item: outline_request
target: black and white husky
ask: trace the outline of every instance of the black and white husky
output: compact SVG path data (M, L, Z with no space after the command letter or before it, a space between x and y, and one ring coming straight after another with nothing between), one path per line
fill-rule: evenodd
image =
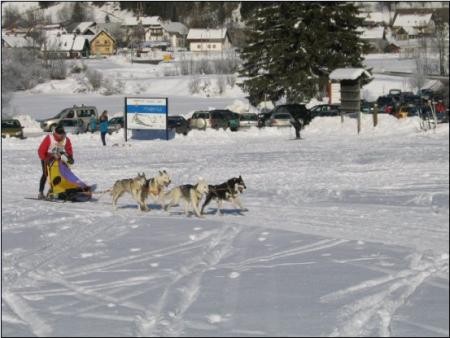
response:
M216 200L218 204L217 212L223 213L222 209L223 201L231 202L234 206L239 208L241 213L241 211L246 211L243 206L240 200L240 194L247 188L241 176L237 177L234 177L223 183L218 185L208 185L209 190L208 194L207 194L201 210L202 215L204 212L204 208L209 204L212 199Z

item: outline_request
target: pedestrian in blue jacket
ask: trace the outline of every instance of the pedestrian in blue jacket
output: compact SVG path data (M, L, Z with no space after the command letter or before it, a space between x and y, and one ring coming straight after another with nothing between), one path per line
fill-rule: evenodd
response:
M108 117L107 112L108 111L104 110L99 119L99 126L101 137L101 141L102 139L103 146L106 146L106 142L105 138L106 134L108 131Z

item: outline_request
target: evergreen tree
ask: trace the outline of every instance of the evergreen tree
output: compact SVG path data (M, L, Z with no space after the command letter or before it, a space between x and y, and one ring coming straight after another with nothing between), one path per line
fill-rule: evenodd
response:
M55 1L39 1L38 3L40 8L44 9L47 8L48 8L58 3Z
M242 55L243 63L240 75L245 78L242 85L243 89L249 93L250 101L254 104L265 98L276 100L285 96L288 102L307 100L317 94L326 82L329 72L338 67L351 66L361 66L362 59L361 55L368 46L360 40L356 28L362 25L362 19L357 17L357 9L354 5L345 3L295 2L279 2L267 7L256 9L247 21L248 31L248 45L244 47Z
M75 2L72 13L71 20L73 22L81 22L85 21L85 15L84 11L83 4L79 2Z
M177 11L176 6L172 6L170 20L173 22L178 22L179 20Z

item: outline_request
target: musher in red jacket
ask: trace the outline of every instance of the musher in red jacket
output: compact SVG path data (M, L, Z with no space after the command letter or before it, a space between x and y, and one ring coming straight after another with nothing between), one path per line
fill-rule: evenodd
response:
M41 161L42 167L42 175L40 181L38 199L44 199L44 189L48 174L47 171L47 164L50 160L55 159L60 159L62 153L65 153L68 159L69 164L74 164L72 145L70 139L66 136L64 128L61 126L57 126L54 131L53 134L45 136L40 145L38 149L38 155Z

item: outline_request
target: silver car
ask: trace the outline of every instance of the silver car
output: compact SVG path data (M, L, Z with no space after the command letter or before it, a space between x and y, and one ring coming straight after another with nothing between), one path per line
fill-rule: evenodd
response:
M40 125L43 130L47 132L51 131L63 120L67 121L72 120L79 124L82 122L84 124L80 128L80 130L87 130L92 117L98 119L98 115L96 107L92 106L75 106L75 105L71 108L67 108L63 110L55 116L51 118L40 121Z
M204 130L211 127L210 112L208 111L195 111L189 121L189 127L192 129L199 129Z
M71 134L79 134L84 133L87 131L86 127L82 121L82 120L67 119L63 119L57 124L63 127L66 133Z
M253 113L244 113L239 115L241 116L239 117L240 121L240 128L248 128L253 126L256 127L258 126L258 118L257 114Z
M293 121L293 116L289 113L273 113L270 117L266 122L266 126L273 127L287 127L291 126L291 121Z

